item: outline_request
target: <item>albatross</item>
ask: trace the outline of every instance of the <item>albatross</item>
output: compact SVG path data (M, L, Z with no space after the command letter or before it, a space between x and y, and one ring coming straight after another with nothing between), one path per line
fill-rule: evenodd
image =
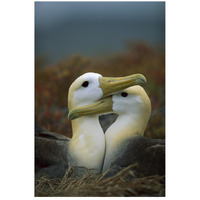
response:
M90 116L85 116L72 121L72 130L73 134L72 139L60 135L55 133L42 131L36 137L35 143L36 175L44 175L46 174L52 177L62 177L69 166L77 167L78 169L76 173L82 176L82 167L95 170L93 172L101 172L105 153L105 138L104 133L99 123L98 115L94 115ZM104 97L117 92L133 85L144 83L146 80L144 76L140 74L136 74L124 77L103 77L99 74L95 73L86 73L76 79L69 88L68 99L68 107L69 111L79 107L88 105Z
M109 127L105 133L106 149L102 173L109 169L111 169L108 173L107 177L113 175L129 165L137 163L139 165L135 170L135 175L139 177L140 176L145 176L158 174L163 176L165 173L165 143L164 139L155 139L144 137L144 132L150 117L151 109L151 103L149 98L145 91L141 86L137 85L126 89L123 91L95 102L91 105L85 106L71 110L68 116L69 119L72 120L82 116L91 115L114 112L114 113L118 114L117 120Z

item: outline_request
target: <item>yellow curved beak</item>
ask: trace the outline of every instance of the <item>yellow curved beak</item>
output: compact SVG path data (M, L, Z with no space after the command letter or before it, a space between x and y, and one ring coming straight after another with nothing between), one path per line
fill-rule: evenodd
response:
M112 96L109 96L104 98L100 100L99 100L92 104L85 106L84 106L77 108L71 110L68 115L68 119L71 120L85 116L99 114L112 112L114 110L112 109L113 105Z
M123 77L101 77L99 78L100 86L101 90L102 88L103 93L103 97L107 96L120 91L127 88L131 86L143 84L147 82L145 76L144 76L141 74L134 74L132 75L131 75Z

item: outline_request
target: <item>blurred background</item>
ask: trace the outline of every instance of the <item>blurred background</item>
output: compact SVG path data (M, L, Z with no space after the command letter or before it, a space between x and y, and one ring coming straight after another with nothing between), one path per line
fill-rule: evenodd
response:
M76 78L84 73L89 71L99 73L105 76L123 76L135 73L141 73L146 76L148 83L144 86L151 100L152 106L152 112L150 120L146 130L146 136L154 138L165 138L165 2L35 2L35 117L38 125L47 130L63 134L71 137L71 125L67 118L68 111L67 106L68 89L71 84Z

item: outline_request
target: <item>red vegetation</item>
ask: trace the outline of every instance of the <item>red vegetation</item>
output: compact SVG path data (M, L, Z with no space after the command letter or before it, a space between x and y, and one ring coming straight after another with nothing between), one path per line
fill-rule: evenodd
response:
M145 88L152 102L152 115L146 130L146 136L156 138L164 138L165 134L165 54L164 50L154 48L144 43L130 43L128 46L127 51L102 59L93 59L79 55L75 55L52 66L45 66L43 57L36 58L35 67L35 109L36 121L42 128L69 136L71 138L71 125L67 118L68 111L67 110L67 100L69 87L76 78L86 72L94 72L102 74L104 76L123 76L136 73L141 73L145 75L148 81Z

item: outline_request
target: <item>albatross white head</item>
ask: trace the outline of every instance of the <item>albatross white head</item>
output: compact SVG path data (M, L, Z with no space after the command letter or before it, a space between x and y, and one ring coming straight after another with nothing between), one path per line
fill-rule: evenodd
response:
M76 79L72 84L69 89L68 100L68 106L69 110L70 110L77 107L87 105L94 102L99 99L102 98L103 94L103 92L101 88L100 87L99 78L103 76L97 73L86 73Z
M93 168L98 169L97 171L101 170L103 160L105 151L105 140L103 131L99 123L97 114L90 116L86 114L88 116L81 117L78 119L72 121L73 138L70 142L69 147L70 155L72 156L71 163L72 165L88 167L89 169ZM86 106L108 95L112 94L130 86L146 82L146 80L144 76L140 74L136 74L124 77L117 78L107 77L103 77L99 74L93 73L86 73L75 80L70 87L69 91L68 100L68 107L71 114L78 107ZM73 117L76 118L76 114L74 113Z

